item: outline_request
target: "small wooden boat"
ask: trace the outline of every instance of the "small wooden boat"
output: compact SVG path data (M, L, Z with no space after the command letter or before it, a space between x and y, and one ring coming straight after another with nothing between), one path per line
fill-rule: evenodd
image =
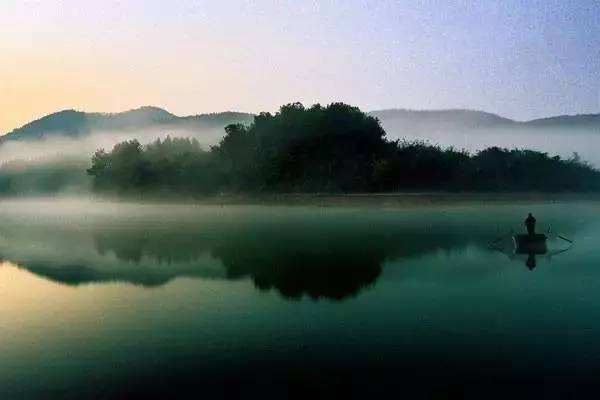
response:
M513 240L515 247L515 253L520 254L545 254L547 251L547 244L546 246L547 236L544 234L536 234L532 235L526 234L521 234L513 236Z

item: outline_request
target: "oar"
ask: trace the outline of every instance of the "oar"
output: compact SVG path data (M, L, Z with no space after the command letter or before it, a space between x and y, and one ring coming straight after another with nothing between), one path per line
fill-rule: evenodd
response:
M573 243L573 241L564 237L560 235L558 235L558 237L570 243Z

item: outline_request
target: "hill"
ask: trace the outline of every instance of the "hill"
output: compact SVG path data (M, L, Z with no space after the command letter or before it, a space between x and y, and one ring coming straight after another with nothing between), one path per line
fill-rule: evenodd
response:
M600 144L600 114L563 115L526 121L517 121L488 112L462 109L438 110L426 110L389 109L373 111L369 114L379 119L388 139L398 139L415 140L475 152L493 146L512 148L526 148L560 155L568 159L576 152L581 159L600 167L600 157L595 150ZM233 123L251 124L254 114L235 112L224 112L180 117L160 108L148 106L120 113L90 113L72 110L61 111L44 117L16 129L4 136L0 136L0 163L28 153L28 158L56 152L89 154L90 149L109 148L120 141L136 138L144 144L166 135L195 138L206 148L218 143L224 134L224 127ZM53 149L48 141L35 146L31 143L43 139L58 138ZM66 137L73 139L86 139L76 141L76 146L65 146L61 140ZM23 143L17 151L14 147L17 143ZM3 143L13 145L4 147Z
M511 126L518 123L516 121L487 112L462 109L434 110L417 110L395 109L373 111L369 113L383 121L394 121L403 122L408 125L412 125L416 124L425 127L431 124L460 127L475 128L497 126Z
M8 140L32 140L59 135L74 137L81 137L96 131L134 131L144 129L182 129L201 132L208 129L221 131L225 126L232 123L250 124L255 116L249 113L233 112L223 112L180 117L158 107L146 106L119 113L90 113L73 110L60 111L31 122L0 137L0 142ZM517 121L488 112L462 109L430 110L387 109L372 111L370 115L377 117L391 138L412 137L422 135L427 136L448 133L483 131L487 132L507 130L514 131L526 130L532 132L544 132L551 130L576 129L580 131L600 132L600 114L563 115L526 121Z
M73 110L60 111L31 122L12 131L0 138L0 142L12 140L33 140L55 136L82 137L94 132L129 131L137 131L145 129L183 129L191 131L221 130L227 125L233 123L242 123L246 124L252 121L253 115L239 112L226 112L180 117L170 113L162 108L146 106L136 109L119 113L89 113Z
M565 115L538 119L526 122L524 125L544 128L555 128L557 129L568 128L587 129L599 131L600 129L600 114L579 114L577 115Z
M420 135L426 136L440 134L467 133L475 131L488 132L512 131L516 132L527 131L527 133L544 132L551 130L575 129L579 131L600 132L600 114L563 115L526 121L517 121L491 113L481 111L460 109L444 110L421 110L389 109L370 112L370 114L378 118L391 137L412 137Z

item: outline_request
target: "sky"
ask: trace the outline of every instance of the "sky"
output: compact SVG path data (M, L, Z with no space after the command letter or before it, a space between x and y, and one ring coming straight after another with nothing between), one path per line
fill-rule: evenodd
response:
M62 109L116 112L147 105L160 106L178 115L231 110L254 112L275 110L282 104L297 101L307 104L343 101L370 110L389 108L433 109L448 108L480 109L521 120L553 115L600 112L600 2L593 0L416 1L296 0L222 1L164 0L0 0L0 134L40 117Z

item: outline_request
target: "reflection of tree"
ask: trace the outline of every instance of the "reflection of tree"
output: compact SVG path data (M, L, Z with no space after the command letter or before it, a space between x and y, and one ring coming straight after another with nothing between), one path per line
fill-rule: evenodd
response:
M23 267L35 274L66 285L78 285L88 283L105 282L127 282L132 284L150 288L159 286L167 283L174 278L173 274L166 273L162 274L152 273L148 273L148 271L133 269L123 269L119 271L106 271L85 265L63 265L58 268L41 263L23 263L19 262L18 265Z
M145 258L153 259L167 266L174 262L193 264L201 255L208 253L222 261L226 269L226 278L235 279L250 277L258 288L262 290L276 289L287 298L298 298L305 294L315 299L320 298L341 299L356 294L363 288L374 283L381 272L381 264L386 255L385 249L379 246L369 246L354 240L352 244L346 241L340 242L334 239L324 240L320 237L309 236L295 234L291 237L275 233L245 232L234 236L224 235L217 239L203 239L201 232L154 232L139 230L129 230L116 232L98 232L94 237L97 251L101 254L113 253L119 260L129 263L138 264Z
M262 239L225 243L215 248L214 254L224 262L229 278L235 278L247 276L252 278L256 286L262 290L276 289L286 298L299 298L305 294L316 299L320 298L341 299L354 295L367 286L373 284L381 272L381 264L385 257L385 252L368 246L350 245L346 248L334 248L337 244L324 241L307 240L299 243L282 241L277 241L266 244Z
M150 231L142 229L130 229L122 231L99 231L95 233L94 238L96 249L100 255L104 255L110 252L114 253L117 258L122 261L139 264L144 256L163 264L169 265L175 263L193 263L209 251L209 243L202 240L199 233L165 231Z
M295 220L283 222L275 226L262 223L182 226L177 224L153 227L142 224L119 229L111 228L97 228L92 233L94 246L90 249L86 234L57 230L50 238L45 230L38 230L33 226L7 232L14 242L11 248L21 250L6 258L36 274L69 285L96 282L124 282L145 286L162 285L179 276L203 278L234 279L249 277L259 290L275 290L287 298L296 299L305 295L315 299L323 298L340 300L355 295L375 283L381 273L384 260L419 256L432 251L456 249L466 245L471 239L461 235L425 235L421 225L396 226L384 225L379 226L347 225L337 223L317 224ZM46 254L28 253L29 244L37 242L53 252ZM67 257L73 247L80 250L75 256Z
M278 215L245 213L235 214L235 218L204 217L187 221L131 221L126 224L108 224L84 231L32 224L28 225L0 226L0 232L6 240L0 242L0 255L37 274L65 284L117 281L146 286L162 285L177 277L194 277L206 279L229 279L250 278L259 290L273 290L288 298L310 297L316 299L342 299L356 295L377 281L385 261L420 257L433 252L459 251L469 245L487 249L499 231L508 231L508 227L490 224L475 215L467 221L435 213L411 214L376 213L360 215L333 212L329 215L321 213L289 210L284 216ZM504 218L508 223L516 218Z
M255 226L246 226L242 230L220 232L214 237L208 238L199 231L151 231L132 229L115 232L98 232L95 236L96 248L101 255L112 251L121 261L137 264L145 257L167 264L174 262L194 263L201 255L208 253L222 262L226 270L226 277L230 279L250 277L259 290L276 290L286 298L296 299L306 295L315 299L323 298L340 300L355 295L375 282L381 273L383 261L387 258L418 256L433 250L449 249L466 245L468 238L459 235L429 236L425 241L422 235L395 235L393 231L381 231L368 234L361 230L346 231L334 226L317 231L306 226L281 226L277 229L261 229Z

